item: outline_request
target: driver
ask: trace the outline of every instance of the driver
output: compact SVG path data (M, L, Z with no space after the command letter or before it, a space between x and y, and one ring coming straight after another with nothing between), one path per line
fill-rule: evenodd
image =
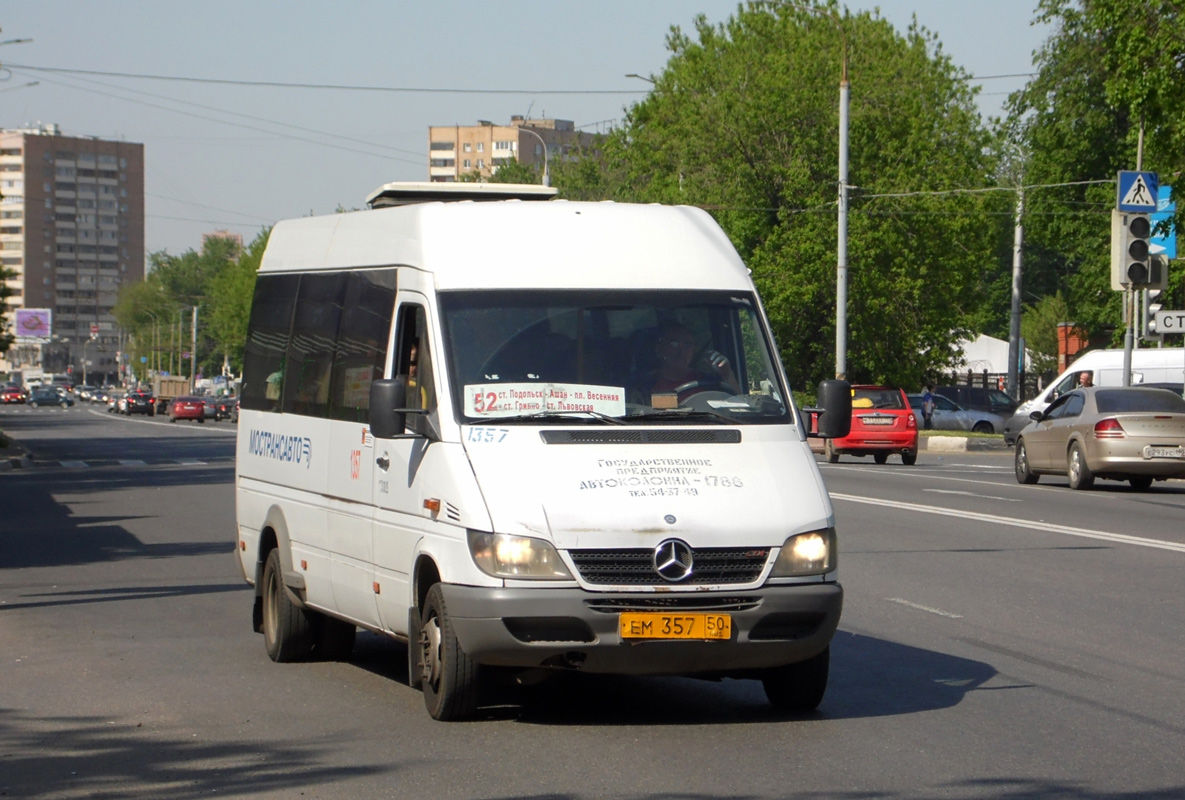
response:
M652 394L672 393L684 385L702 382L701 387L689 387L681 393L711 389L713 385L724 384L735 394L740 394L738 382L727 359L721 354L714 351L706 351L697 358L698 349L691 329L679 323L669 323L660 328L655 351L658 364L651 390Z

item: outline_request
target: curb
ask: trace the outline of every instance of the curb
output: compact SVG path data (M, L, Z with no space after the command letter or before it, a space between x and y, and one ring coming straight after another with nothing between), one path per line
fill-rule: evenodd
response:
M1013 448L1003 442L1002 437L998 438L965 437L957 436L919 436L919 452L946 453L1009 451ZM807 441L813 453L820 454L824 452L823 439L811 438Z
M0 460L0 472L8 471L13 469L22 468L26 468L32 466L32 462L28 455L8 458Z

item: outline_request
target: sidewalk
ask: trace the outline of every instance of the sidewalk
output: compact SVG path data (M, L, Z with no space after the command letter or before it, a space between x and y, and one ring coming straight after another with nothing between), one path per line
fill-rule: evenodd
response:
M0 472L31 466L32 461L26 450L9 436L4 435L4 439L7 443L7 447L0 447Z

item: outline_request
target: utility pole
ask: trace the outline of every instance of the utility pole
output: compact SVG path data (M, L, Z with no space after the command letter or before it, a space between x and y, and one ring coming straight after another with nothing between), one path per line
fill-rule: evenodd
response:
M1008 394L1019 401L1020 395L1019 389L1019 365L1023 355L1020 351L1021 308L1023 252L1023 232L1024 192L1023 185L1018 188L1014 227L1014 238L1012 272L1010 330L1009 337L1009 362L1007 374Z
M197 331L198 307L195 305L192 309L192 321L190 361L191 374L190 375L190 384L191 392L196 391L196 355Z

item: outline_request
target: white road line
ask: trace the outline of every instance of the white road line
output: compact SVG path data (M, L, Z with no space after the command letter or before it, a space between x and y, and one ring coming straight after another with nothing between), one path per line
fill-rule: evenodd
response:
M1007 498L980 494L968 491L936 489L923 489L924 492L973 497L982 499L986 499L1010 502L1023 502L1023 500L1016 498Z
M122 466L146 466L146 462L142 460L132 459L128 459L124 460L118 460L118 463Z
M996 515L978 513L960 509L953 509L887 500L832 493L830 498L846 501L932 514L1001 525L1025 528L1050 533L1054 533L1185 553L1185 543L1181 543L1080 528Z
M182 459L177 461L181 465L188 466L192 466L207 465L207 462L199 460L187 459Z
M87 462L83 461L76 461L73 460L69 461L61 461L59 462L62 467L75 468L84 468L88 467Z
M903 605L915 609L945 617L955 619L962 619L963 615L953 613L922 605L900 598L886 598L887 601Z

